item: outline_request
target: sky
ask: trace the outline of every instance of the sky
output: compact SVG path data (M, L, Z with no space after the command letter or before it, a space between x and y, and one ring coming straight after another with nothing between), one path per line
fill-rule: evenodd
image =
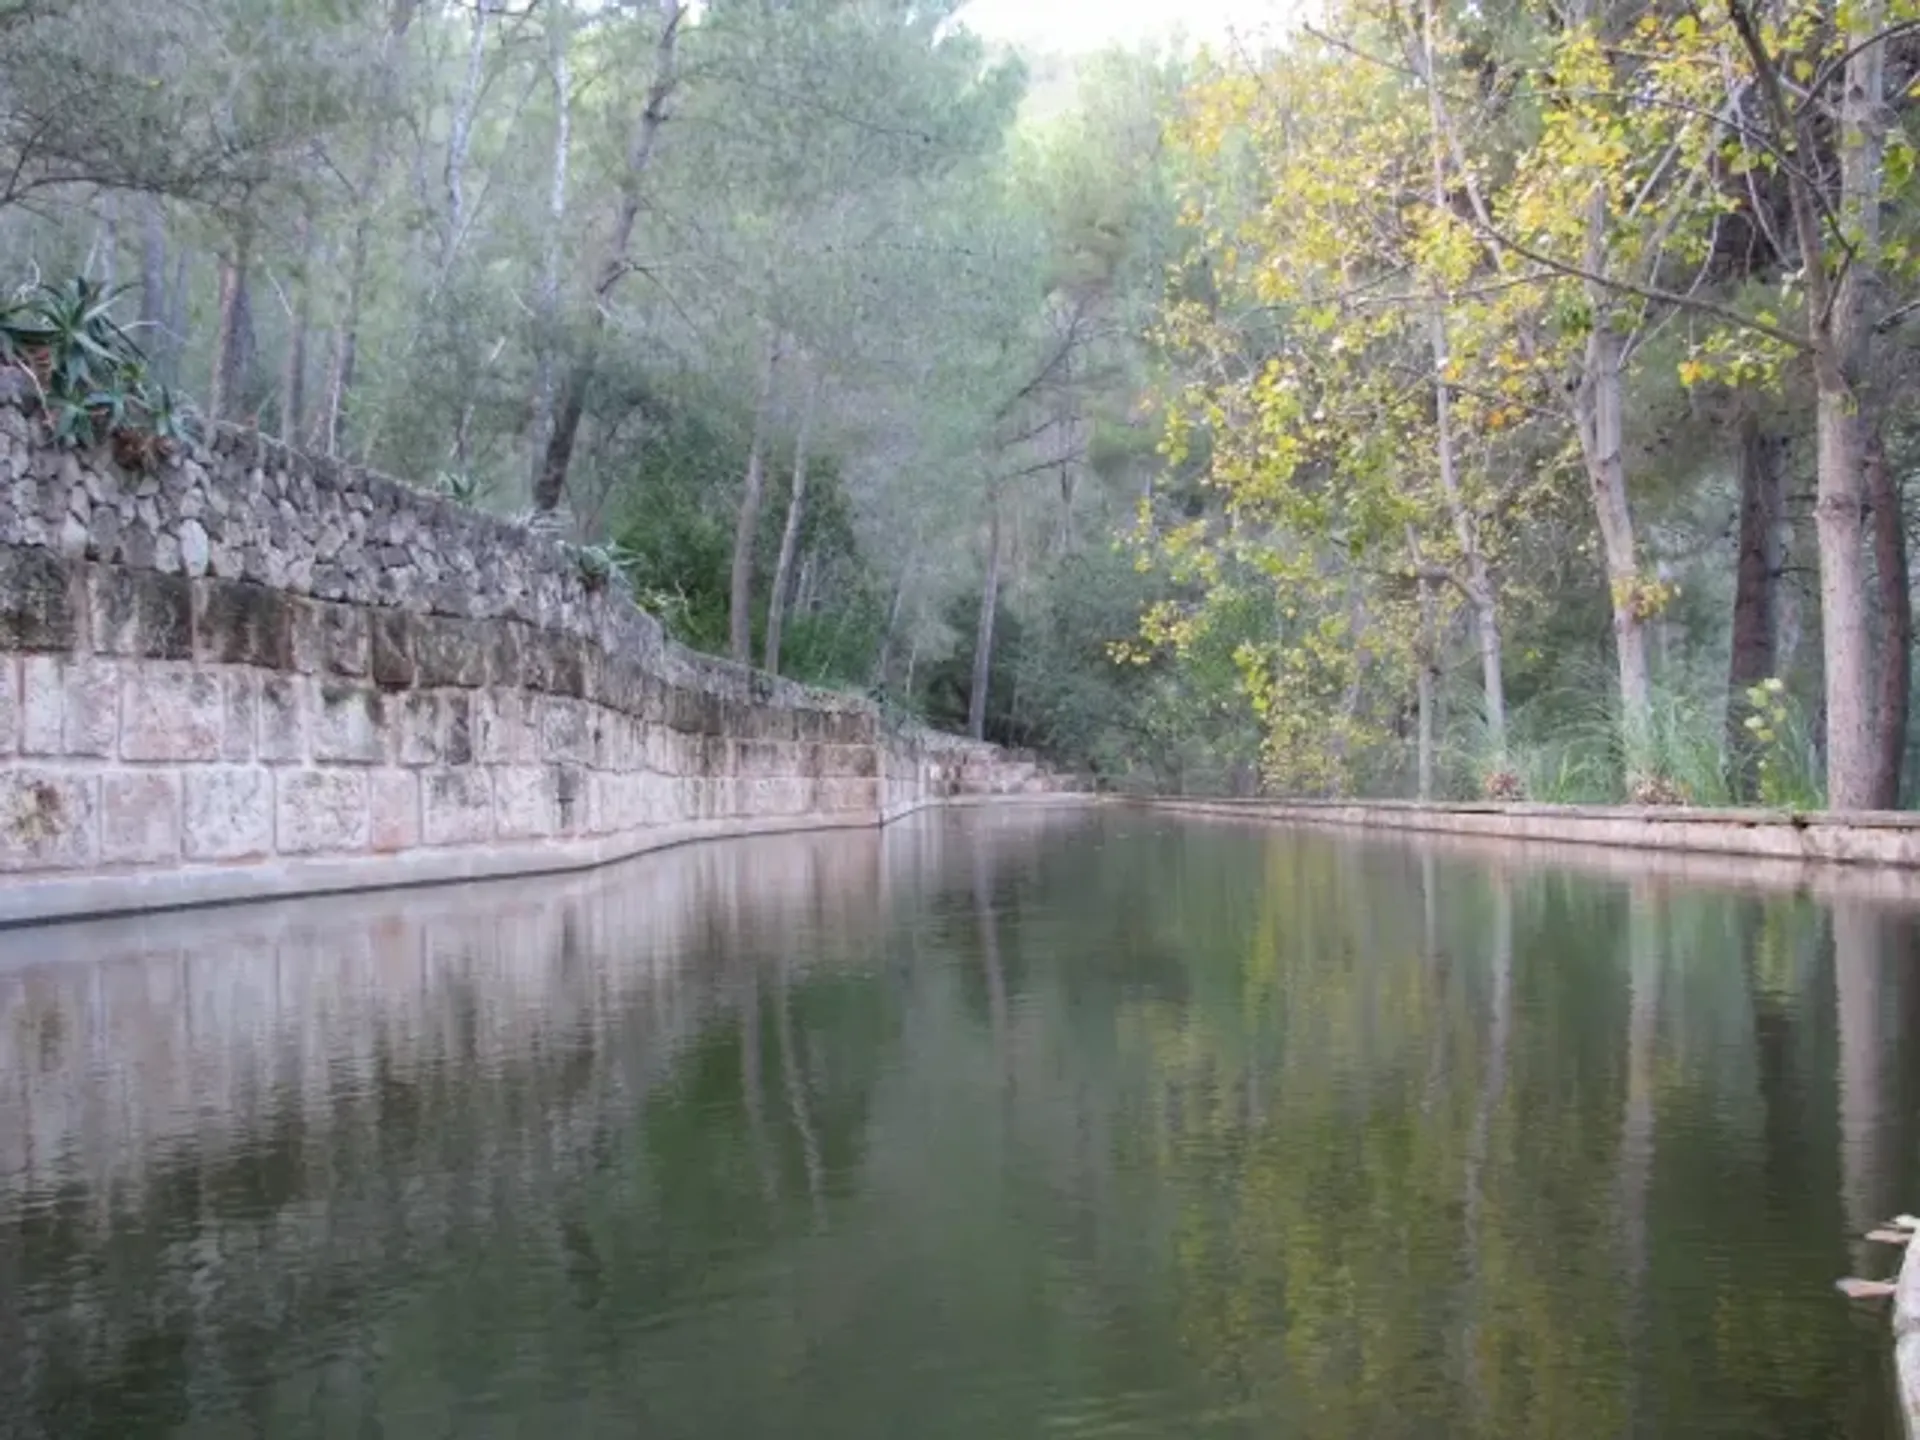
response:
M1165 40L1182 31L1191 41L1223 42L1231 29L1256 35L1273 29L1280 18L1298 7L1287 0L1140 0L971 0L962 14L963 22L982 35L1041 51L1079 53L1115 44L1130 45L1149 40Z

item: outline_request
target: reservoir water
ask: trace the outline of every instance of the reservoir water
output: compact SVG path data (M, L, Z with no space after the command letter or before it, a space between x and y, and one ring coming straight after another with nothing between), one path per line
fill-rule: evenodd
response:
M1648 858L1392 844L1123 810L1014 807L921 817L891 828L693 846L585 877L376 895L0 933L0 1434L9 1437L644 1437L648 1440L1079 1440L1083 1437L1889 1437L1898 1435L1885 1311L1839 1298L1837 1277L1891 1272L1897 1256L1858 1237L1920 1199L1920 998L1914 916L1890 883L1666 866Z

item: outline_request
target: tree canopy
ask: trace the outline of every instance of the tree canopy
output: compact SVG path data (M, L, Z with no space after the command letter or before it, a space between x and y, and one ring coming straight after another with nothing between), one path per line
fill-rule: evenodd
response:
M1920 52L1910 0L1525 1L1337 0L1278 44L1078 57L1023 57L983 40L949 1L193 0L154 9L105 0L0 0L0 239L10 284L83 278L114 292L148 375L201 410L563 532L600 553L682 640L1045 753L1115 784L1166 788L1896 807L1906 798L1911 628L1906 476L1920 460L1920 435L1900 405L1920 316L1911 94Z

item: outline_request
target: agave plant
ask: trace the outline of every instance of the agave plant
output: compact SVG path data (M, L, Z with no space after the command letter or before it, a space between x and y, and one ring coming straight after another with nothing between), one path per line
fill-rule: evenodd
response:
M117 460L129 468L146 469L190 437L191 419L169 390L152 386L144 356L128 330L114 318L113 309L126 287L108 288L82 276L60 285L34 284L0 305L0 367L15 370L31 379L54 443L67 447L89 446L111 436Z
M146 431L169 447L193 441L198 425L193 412L169 387L162 386L146 394L144 401Z
M616 577L631 586L631 577L638 557L628 548L617 543L593 545L574 545L568 547L583 581L591 592L601 590Z
M109 289L85 277L76 277L60 286L40 284L16 297L0 314L0 330L6 334L7 359L32 373L43 392L64 394L81 400L91 392L128 389L129 372L142 369L145 360L131 336L113 317L113 306L125 291L124 287Z
M487 480L467 472L443 472L437 475L434 484L435 493L458 504L473 507L480 505L491 492L491 485Z

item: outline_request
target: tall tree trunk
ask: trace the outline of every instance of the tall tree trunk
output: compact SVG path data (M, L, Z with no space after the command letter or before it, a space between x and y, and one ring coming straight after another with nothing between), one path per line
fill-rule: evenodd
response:
M1480 542L1478 520L1464 496L1458 477L1452 419L1449 340L1442 296L1436 294L1428 312L1429 341L1434 372L1437 461L1443 496L1466 569L1466 589L1473 610L1481 665L1487 741L1495 767L1505 769L1507 729L1502 638L1499 623L1497 591ZM1445 112L1433 74L1437 48L1433 0L1422 0L1420 69L1427 82L1431 184L1430 199L1437 213L1448 210Z
M620 205L598 273L587 335L583 339L581 352L569 368L553 406L554 419L540 457L533 486L534 509L549 512L557 507L563 495L588 388L594 375L611 295L628 270L630 246L643 200L642 182L668 114L667 105L677 83L677 40L688 6L685 0L658 0L663 29L656 43L654 72L645 107L631 137L622 180Z
M166 223L163 202L157 195L147 195L142 203L140 329L142 346L154 366L154 374L171 382L171 345L168 333L168 295L166 279Z
M801 555L798 570L798 575L788 607L788 613L810 615L817 612L817 581L820 569L817 546L811 546Z
M1869 357L1871 329L1866 298L1876 289L1882 150L1879 129L1884 83L1883 43L1865 43L1882 25L1884 7L1876 0L1862 0L1845 35L1853 52L1845 67L1840 110L1838 223L1854 244L1836 287L1826 274L1829 258L1815 197L1803 175L1789 177L1807 277L1807 304L1815 335L1817 471L1816 530L1820 569L1827 758L1828 806L1836 811L1872 808L1877 798L1871 618L1865 541L1868 515L1867 472L1871 440L1879 429L1861 382ZM1804 154L1818 154L1810 120L1803 111L1798 137ZM1788 114L1775 82L1771 102L1778 116ZM1758 49L1749 24L1742 32L1750 50Z
M771 422L774 384L781 352L778 332L770 330L767 338L742 496L737 516L730 575L729 607L730 655L741 663L751 663L751 607L754 556L764 489L764 454Z
M1867 444L1863 421L1848 383L1841 379L1821 387L1816 412L1819 481L1816 508L1816 535L1819 548L1823 661L1825 667L1828 803L1835 810L1871 809L1876 804L1875 779L1878 759L1874 727L1868 566L1863 542L1866 525L1865 475Z
M877 688L885 686L890 669L893 647L904 605L904 601L917 556L919 537L916 533L893 590L886 621L877 649L872 673L871 686Z
M1837 811L1873 808L1879 762L1874 720L1868 567L1864 551L1868 514L1868 466L1872 438L1878 434L1877 398L1863 389L1873 334L1866 301L1877 288L1883 154L1884 40L1876 40L1886 19L1883 0L1864 0L1853 9L1843 37L1848 48L1841 88L1838 143L1840 187L1832 218L1851 246L1836 282L1826 224L1827 203L1802 165L1787 170L1787 191L1801 259L1816 392L1816 534L1819 558L1825 691L1821 717L1826 742L1828 807ZM1734 0L1728 11L1753 71L1777 139L1809 158L1824 153L1815 118L1827 113L1813 105L1790 105L1777 63L1745 2Z
M334 331L325 392L316 424L322 453L330 457L339 455L345 440L348 398L353 386L357 362L359 324L364 305L373 222L371 197L362 202L366 208L356 227L350 247L344 314ZM367 181L370 189L379 171L370 166Z
M1080 431L1077 397L1073 384L1073 356L1070 350L1062 360L1062 381L1059 395L1061 440L1059 483L1061 507L1053 543L1055 555L1064 555L1072 548L1074 507L1077 484L1076 455L1080 448Z
M316 445L329 457L338 455L344 445L348 405L357 367L358 335L366 298L372 238L375 227L378 191L385 178L391 151L390 121L398 90L398 70L419 0L392 0L381 48L374 124L362 173L354 193L358 211L350 246L344 311L335 327L326 388L315 424Z
M1458 479L1451 415L1451 386L1446 377L1450 360L1444 317L1437 303L1429 310L1429 331L1435 374L1436 422L1439 473L1443 493L1466 569L1466 590L1473 610L1481 667L1487 740L1495 765L1505 768L1507 731L1502 638L1499 621L1497 591L1479 540L1478 523L1463 495ZM1436 146L1435 177L1436 192L1444 196L1443 173Z
M307 364L307 342L311 311L311 286L309 274L312 246L312 216L310 210L303 209L297 221L296 243L299 258L297 269L290 279L294 292L280 386L279 431L282 442L290 446L297 444L305 408L305 380Z
M314 444L323 454L330 457L339 455L344 435L344 413L346 396L351 387L355 368L357 340L356 332L362 284L359 267L353 267L350 277L346 315L342 325L333 331L326 373L325 387L314 422Z
M250 226L244 226L234 240L231 252L221 257L218 288L218 314L206 412L215 421L237 418L236 406L241 402L251 367L252 345L249 281L252 239Z
M168 307L165 328L167 343L167 362L166 371L171 383L178 383L178 374L187 331L187 310L193 258L187 247L183 245L178 248L174 264L174 277L167 294Z
M552 156L549 179L548 225L536 311L536 387L533 438L535 454L543 454L553 429L555 390L555 358L560 332L561 274L567 204L570 154L572 90L570 60L571 15L566 0L550 0L547 22L548 61L555 113Z
M1573 399L1576 427L1604 548L1615 642L1627 776L1630 781L1646 775L1653 760L1651 752L1651 683L1646 641L1646 603L1639 568L1623 452L1622 339L1610 329L1604 309L1605 294L1594 295L1595 325L1588 339L1580 380ZM1603 222L1603 201L1596 201L1595 227Z
M117 195L110 190L100 196L100 223L93 249L95 253L89 256L87 273L91 274L95 267L96 255L101 286L110 292L117 284L119 245L119 204Z
M1743 406L1736 437L1736 466L1740 501L1736 577L1726 713L1726 745L1736 797L1749 800L1756 794L1758 753L1745 721L1754 712L1744 697L1749 689L1777 673L1777 589L1783 566L1781 519L1784 507L1780 438L1770 432L1753 406Z
M1608 203L1605 187L1596 184L1589 197L1583 260L1592 325L1579 379L1570 406L1593 496L1607 562L1621 697L1623 733L1629 777L1649 759L1651 692L1640 579L1623 452L1622 404L1624 341L1610 329L1611 287L1606 283ZM1444 150L1495 261L1504 260L1507 251L1446 109L1444 95L1429 65L1423 67L1434 134L1444 137ZM1576 24L1587 20L1587 0L1575 0L1571 13ZM1430 4L1423 9L1429 54L1432 46L1433 12ZM1522 350L1531 357L1534 348L1522 331ZM1441 208L1451 210L1451 202L1442 195Z
M764 668L770 673L779 675L782 636L790 578L804 513L807 476L808 450L818 387L817 379L807 393L795 448L792 486L769 601L764 650Z
M984 740L1000 577L1001 525L998 486L992 484L987 493L988 523L984 576L976 626L976 640L969 697L968 732L976 740Z
M486 37L494 0L475 0L466 71L450 121L444 172L447 212L439 262L442 281L450 274L467 226L464 179L484 73Z
M1902 487L1894 475L1879 437L1870 437L1865 488L1871 512L1876 584L1881 625L1877 700L1874 707L1876 764L1870 802L1875 809L1898 809L1901 803L1912 675L1913 616Z
M1437 600L1434 581L1423 573L1418 581L1419 593L1419 635L1416 659L1418 670L1417 693L1417 798L1424 802L1432 799L1434 792L1436 709L1438 670Z

